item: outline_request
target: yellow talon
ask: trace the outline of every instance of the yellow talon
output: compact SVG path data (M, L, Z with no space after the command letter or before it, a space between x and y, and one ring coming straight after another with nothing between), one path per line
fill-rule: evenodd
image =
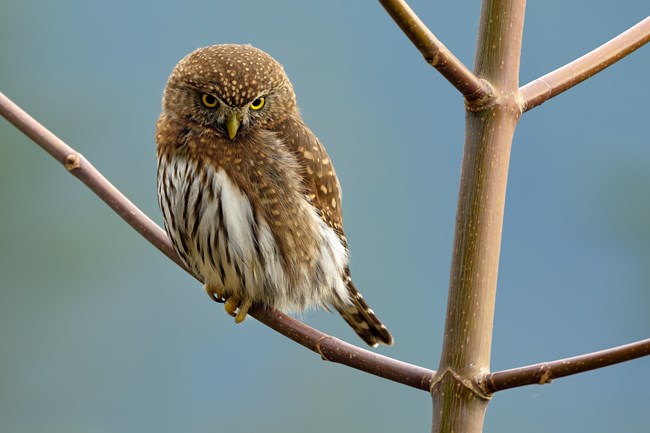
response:
M212 300L219 303L223 303L225 300L224 296L221 290L206 284L204 287L205 291Z
M252 305L252 301L247 299L240 304L238 313L235 317L235 323L240 323L244 321L250 308Z
M252 305L252 301L247 299L242 301L242 299L235 295L226 297L221 290L211 286L205 285L204 289L210 298L216 302L224 303L224 308L227 313L235 318L235 323L240 323L244 321L250 308Z
M228 314L234 317L236 316L236 312L239 307L241 303L241 299L236 296L231 296L226 300L224 304L224 308Z

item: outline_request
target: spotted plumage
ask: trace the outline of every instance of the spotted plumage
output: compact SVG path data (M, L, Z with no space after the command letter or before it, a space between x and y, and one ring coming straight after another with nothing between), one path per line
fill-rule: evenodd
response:
M163 96L163 110L157 125L158 161L158 195L167 231L177 252L187 267L205 283L207 292L216 300L225 300L225 308L238 322L244 319L251 304L256 302L286 311L299 311L311 306L334 307L368 345L392 344L392 336L367 305L350 278L347 244L343 229L339 181L325 149L301 119L292 87L281 65L266 53L249 45L218 45L199 49L182 59L172 72Z

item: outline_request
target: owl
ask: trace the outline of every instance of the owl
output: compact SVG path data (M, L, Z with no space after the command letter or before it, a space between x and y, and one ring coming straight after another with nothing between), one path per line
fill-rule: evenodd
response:
M289 312L297 312L313 306L336 310L368 345L393 344L392 336L369 307L351 280L348 264L348 250L342 224L340 185L329 157L318 139L304 123L297 109L296 96L282 66L268 54L249 45L226 44L199 48L182 59L173 70L164 91L162 110L156 129L158 198L166 230L182 262L205 286L205 290L214 300L223 302L226 310L238 323L244 320L251 305L255 303Z

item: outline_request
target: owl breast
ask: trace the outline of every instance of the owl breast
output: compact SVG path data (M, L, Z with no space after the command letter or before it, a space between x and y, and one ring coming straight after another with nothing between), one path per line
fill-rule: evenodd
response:
M347 250L337 235L321 218L306 197L297 202L305 216L300 223L311 226L313 252L309 260L292 260L291 251L283 251L274 230L276 224L263 215L271 215L255 207L254 202L223 168L202 164L182 155L176 155L172 158L162 153L158 160L158 195L166 230L176 251L188 269L206 284L219 288L227 295L237 295L285 311L299 311L311 305L325 306L349 303L349 294L344 281L344 272L348 262Z

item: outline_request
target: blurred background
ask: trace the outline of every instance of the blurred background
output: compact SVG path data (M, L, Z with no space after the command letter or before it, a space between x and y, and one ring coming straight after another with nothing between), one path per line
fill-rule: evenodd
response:
M327 147L342 183L346 226L356 284L396 337L396 346L377 350L390 356L435 369L440 356L463 138L464 114L461 96L431 68L376 2L207 1L161 2L31 1L5 0L0 8L0 89L87 158L139 207L161 224L156 198L154 128L165 83L176 62L196 47L227 42L250 43L269 52L285 66L296 90L304 118ZM4 120L0 124L0 432L233 432L430 431L431 405L428 394L337 365L323 363L317 356L251 319L239 326L202 292L200 285L140 237L62 167ZM524 115L515 135L506 208L491 369L497 370L580 354L650 337L650 151L648 131L650 48L646 47L586 82ZM650 389L639 385L648 378L650 359L643 359L554 382L500 393L492 399L485 423L485 432L646 431ZM648 14L647 1L608 2L547 0L528 4L520 75L523 84L587 52L643 19ZM465 63L472 66L480 2L411 1L411 5L437 36ZM306 323L356 344L361 343L339 317L320 311L304 315Z

